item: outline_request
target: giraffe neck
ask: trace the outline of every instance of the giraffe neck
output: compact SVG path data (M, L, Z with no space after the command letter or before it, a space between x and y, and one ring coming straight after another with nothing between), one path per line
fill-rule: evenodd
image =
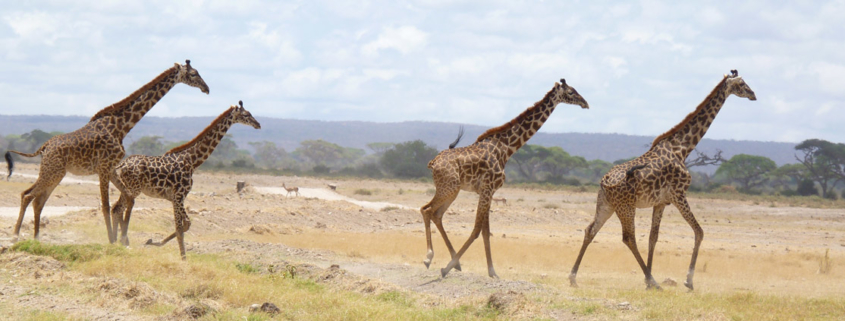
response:
M707 131L728 97L727 85L724 79L714 89L702 103L680 123L671 130L657 138L653 144L652 149L658 146L662 146L677 155L684 161L695 148Z
M194 139L183 145L175 148L166 154L181 153L187 156L193 167L195 169L204 163L213 152L229 129L235 122L231 114L234 109L230 108L216 119Z
M550 116L559 102L555 98L554 90L552 90L541 100L511 121L512 126L492 136L498 139L498 144L503 145L506 152L506 159L512 155L530 139L541 127Z
M151 81L140 88L122 100L98 112L90 121L94 121L103 118L110 118L114 123L112 129L112 133L116 136L122 138L143 118L145 114L151 110L160 99L162 99L177 82L177 78L179 74L179 68L175 66L170 68Z

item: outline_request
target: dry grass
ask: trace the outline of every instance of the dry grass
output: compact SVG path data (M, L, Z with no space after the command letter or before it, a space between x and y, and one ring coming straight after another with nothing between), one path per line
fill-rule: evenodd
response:
M113 255L109 252L86 261L79 261L69 269L91 276L103 276L147 284L160 292L178 294L183 300L200 302L204 299L213 299L221 305L213 319L239 319L248 314L245 308L252 304L269 301L274 302L283 312L282 319L364 320L391 320L404 319L427 320L458 319L483 319L487 316L483 306L461 306L450 308L431 308L415 304L414 295L402 292L387 292L377 296L369 296L351 292L334 290L310 280L278 274L263 273L250 264L237 262L215 255L189 255L188 261L182 261L173 249L155 248L140 248L127 255ZM34 310L17 313L23 319L63 320L68 318L49 312ZM156 305L136 312L149 316L167 315L177 307L166 305ZM86 250L91 246L79 245Z

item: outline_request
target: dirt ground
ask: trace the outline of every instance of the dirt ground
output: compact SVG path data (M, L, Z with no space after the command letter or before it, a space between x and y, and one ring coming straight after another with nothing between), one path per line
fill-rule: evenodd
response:
M482 239L478 239L460 262L464 271L454 271L442 279L438 270L450 261L440 234L434 232L435 257L430 270L424 267L425 240L419 208L432 198L432 183L383 180L306 178L200 172L194 176L194 188L186 203L193 223L185 238L189 255L212 253L264 267L280 263L300 265L306 273L339 275L331 285L341 290L362 292L395 289L417 293L432 307L462 301L487 300L502 293L530 298L513 316L556 319L581 319L580 315L557 305L543 305L543 297L574 301L585 300L568 283L568 275L583 240L583 230L593 218L596 192L502 187L495 196L507 198L507 204L493 204L491 219L493 263L501 279L488 279ZM696 293L717 293L744 291L773 296L845 297L845 210L789 207L773 203L690 198L690 204L705 232L695 278ZM135 280L89 275L67 270L62 263L49 258L8 252L0 254L0 309L10 306L57 312L82 319L148 319L134 313L136 307L160 300L180 302L179 295L157 290ZM47 204L50 215L41 231L41 241L56 244L108 243L100 209L96 177L69 177L55 190ZM622 243L619 220L611 218L590 246L578 274L580 288L645 290L642 273L627 247ZM674 288L668 281L665 286L681 293L693 244L693 232L674 208L666 208L656 251L654 276L659 282L670 277L680 285ZM130 227L130 251L140 248L146 239L160 239L172 232L172 207L168 202L143 196L137 199ZM22 191L33 183L38 167L22 163L10 181L0 182L0 245L10 247ZM443 222L455 247L462 246L473 227L477 195L463 191L446 214ZM43 290L66 281L103 294L97 302L79 301L72 293ZM637 241L641 253L647 254L651 209L638 210ZM623 319L630 308L618 298L599 299L599 304L619 308ZM827 249L833 266L830 273L819 273L819 263ZM31 209L24 221L21 238L32 238ZM300 196L287 196L282 184L300 187ZM240 194L234 190L237 181L247 182L248 188ZM175 241L165 247L178 253ZM111 203L117 199L116 189L112 188ZM338 186L336 191L329 189L328 183Z

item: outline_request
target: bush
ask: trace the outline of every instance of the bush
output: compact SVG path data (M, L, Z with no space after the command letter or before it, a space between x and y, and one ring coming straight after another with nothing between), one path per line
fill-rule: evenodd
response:
M815 186L815 184L812 180L808 179L804 179L799 182L799 183L797 187L797 193L802 196L820 195L819 194L818 190Z
M358 195L363 195L368 196L373 194L374 193L370 190L366 189L356 189L353 193L353 194Z
M330 168L329 167L322 164L320 164L313 167L312 171L317 174L327 174L330 172Z

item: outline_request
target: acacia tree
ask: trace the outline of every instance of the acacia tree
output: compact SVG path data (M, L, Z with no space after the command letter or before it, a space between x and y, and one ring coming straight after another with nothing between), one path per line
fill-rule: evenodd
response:
M518 174L525 180L530 181L537 181L536 171L540 168L541 159L548 155L548 151L544 147L537 145L529 145L527 144L523 146L509 159L513 161L508 164L514 164Z
M144 136L139 139L131 143L129 147L129 154L137 154L150 156L154 156L161 155L165 152L165 148L164 143L160 140L164 137L160 136Z
M365 153L363 149L347 148L322 140L307 140L300 143L301 147L297 148L294 153L315 165L321 165L335 168L339 168L353 163L362 157Z
M837 174L837 167L843 167L837 163L836 157L837 153L837 145L827 141L818 139L808 139L797 145L794 149L802 151L805 154L800 158L796 155L796 159L806 167L808 178L818 183L822 190L822 196L828 197L833 186L841 179L843 179L842 175Z
M612 163L604 161L599 159L595 159L588 162L589 173L591 176L591 181L598 182L605 174L609 172L613 165Z
M253 157L258 165L268 169L275 169L293 166L294 162L283 148L277 146L275 143L267 141L263 141L261 142L250 142L249 145L253 147L255 150Z
M717 170L716 175L723 175L732 181L740 184L743 191L749 191L753 188L761 185L765 183L769 180L768 174L777 168L776 164L770 159L766 157L753 155L742 154L738 154L722 164Z
M547 149L547 156L542 161L542 167L552 178L560 178L568 174L573 170L588 167L587 162L583 157L577 156L572 156L561 148L562 147L554 146Z
M431 174L427 167L428 163L439 153L436 149L427 145L422 140L416 140L403 143L397 144L392 148L384 152L380 162L383 168L388 172L397 177L410 178L426 177Z

